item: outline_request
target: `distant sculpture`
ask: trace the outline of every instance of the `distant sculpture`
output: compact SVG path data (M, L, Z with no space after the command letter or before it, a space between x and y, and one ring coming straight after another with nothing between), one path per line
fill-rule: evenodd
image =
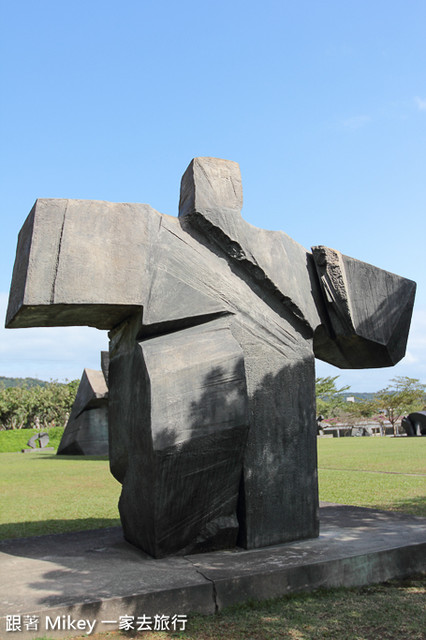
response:
M28 446L32 449L36 449L38 444L40 448L46 448L49 442L49 435L45 432L42 433L38 433L32 436L27 443L27 447Z
M101 357L102 371L97 371L89 369L84 369L73 406L57 451L57 455L95 455L104 456L109 454L108 437L108 390L106 381L107 377L107 352L103 352Z
M407 436L411 437L414 436L421 436L426 435L426 411L417 411L419 412L414 412L403 418L402 419L401 424L405 431Z
M7 317L7 327L88 325L110 330L109 407L110 460L112 473L123 485L119 505L125 538L157 558L174 552L194 552L238 545L255 548L318 535L318 511L314 356L343 368L383 367L393 365L404 356L415 292L415 283L321 246L309 252L284 233L255 228L241 219L242 189L239 168L235 162L211 158L196 158L191 162L182 179L178 219L157 212L148 205L74 200L38 200L20 232Z

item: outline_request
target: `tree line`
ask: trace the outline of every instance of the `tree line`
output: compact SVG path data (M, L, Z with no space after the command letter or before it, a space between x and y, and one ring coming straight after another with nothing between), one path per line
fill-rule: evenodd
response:
M323 419L351 424L368 418L378 422L387 420L395 430L401 417L415 411L424 409L426 404L426 387L417 379L406 377L397 377L391 380L389 385L375 394L369 399L355 397L355 402L348 402L344 394L348 391L349 386L338 388L337 383L338 376L332 377L316 378L317 415ZM79 381L75 380L67 383L60 383L56 381L33 383L33 379L14 379L15 386L0 387L0 429L48 428L54 426L65 426L67 421L78 389ZM1 378L0 382L7 379Z
M403 417L412 412L424 410L426 406L426 386L417 379L404 376L394 377L388 386L374 394L371 399L355 398L355 402L348 402L343 394L349 390L349 386L338 388L336 382L339 376L316 378L317 415L323 420L336 421L342 423L353 424L368 418L380 424L386 421L390 423L395 434L397 433L397 425Z
M67 421L76 395L79 381L75 380L67 383L60 383L56 381L34 385L18 385L0 388L0 430L34 428L44 429L55 426L64 427Z

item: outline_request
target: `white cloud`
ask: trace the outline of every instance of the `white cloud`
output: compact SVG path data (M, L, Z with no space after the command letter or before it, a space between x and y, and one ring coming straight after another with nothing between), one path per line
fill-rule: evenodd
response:
M425 111L426 109L426 99L423 99L419 97L415 97L415 102L417 106L420 111Z

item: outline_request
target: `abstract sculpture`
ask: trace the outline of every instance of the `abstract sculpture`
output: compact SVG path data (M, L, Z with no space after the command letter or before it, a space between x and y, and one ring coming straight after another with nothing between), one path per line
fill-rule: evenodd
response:
M111 472L123 485L119 506L125 537L155 557L240 545L255 548L318 535L318 503L317 484L314 356L345 368L392 366L404 356L415 292L415 283L320 246L310 253L284 233L255 228L241 219L242 189L237 163L213 158L195 158L182 178L178 218L158 213L148 205L72 200L38 200L20 232L7 317L7 327L88 325L110 330L109 427Z
M44 432L40 433L38 433L32 436L27 443L27 447L28 446L32 449L37 449L37 441L41 449L46 448L49 442L49 437L48 433Z
M411 437L414 436L421 436L426 435L426 411L411 412L408 416L402 418L401 424L405 431L407 436Z
M108 403L107 370L108 352L101 352L102 372L89 369L84 369L73 406L57 451L57 455L96 455L101 456L108 455L109 451L108 422Z

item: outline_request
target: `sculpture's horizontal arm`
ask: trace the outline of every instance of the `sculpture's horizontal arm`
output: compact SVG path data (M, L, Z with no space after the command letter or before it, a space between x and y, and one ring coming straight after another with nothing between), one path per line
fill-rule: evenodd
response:
M311 335L319 320L314 300L319 294L314 265L308 252L284 233L259 229L248 224L241 217L242 194L241 179L237 163L213 158L198 158L191 163L182 180L179 219L161 214L147 205L75 200L38 200L23 226L19 238L6 323L7 327L88 325L110 330L137 309L143 307L143 325L172 331L184 321L190 324L192 319L244 309L249 302L231 299L240 279L288 318L292 318L306 335ZM234 273L223 273L223 279L236 281L228 295L224 293L217 269L223 265L224 258Z
M324 299L324 311L323 324L316 329L314 336L314 352L316 357L341 368L362 368L392 366L402 359L405 353L416 288L416 283L368 264L343 255L339 251L320 246L312 249Z
M257 296L299 327L305 337L314 336L314 350L317 357L342 368L356 368L390 366L402 359L405 351L415 292L415 283L324 247L316 247L311 254L284 233L267 231L250 226L241 218L242 194L241 179L237 163L213 158L197 158L192 161L182 179L179 220L159 213L146 204L117 204L99 201L67 200L38 200L23 226L19 238L6 323L7 327L86 325L109 330L139 309L144 308L143 325L169 331L223 313L244 312L246 300L233 295L235 287L224 293L224 282L245 282ZM230 270L216 278L224 258Z
M153 229L158 228L160 214L145 204L119 204L97 201L50 199L38 199L22 228L19 237L6 322L7 327L87 325L103 329L110 329L143 305L148 286L146 282L150 247L150 239Z

